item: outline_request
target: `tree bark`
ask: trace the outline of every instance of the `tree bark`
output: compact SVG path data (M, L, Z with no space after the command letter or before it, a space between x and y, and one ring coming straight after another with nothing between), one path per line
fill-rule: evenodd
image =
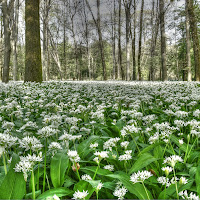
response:
M186 46L187 54L186 58L187 56L187 61L188 75L187 79L188 81L192 81L191 65L191 61L190 50L191 46L190 39L189 20L188 8L188 4L187 0L185 2L185 7L186 17L185 21L186 25Z
M139 40L138 55L138 72L139 80L142 80L141 71L141 65L140 67L141 63L141 51L142 47L141 49L142 42L142 38L143 24L143 16L144 4L144 0L142 0L141 8L140 17L140 25Z
M167 81L167 73L166 56L166 42L165 25L165 15L164 4L164 0L160 0L159 2L160 14L160 24L161 40L161 58L162 74L162 81Z
M29 81L34 82L42 82L42 71L41 54L40 33L39 9L39 0L26 0L25 3L25 23L26 27L25 34L25 49L26 47L25 54L25 74L24 81L27 82Z
M4 34L4 60L3 73L2 82L8 83L9 81L9 67L10 63L11 49L11 37L10 22L10 18L11 10L13 10L14 4L14 0L12 0L9 2L9 6L7 3L7 0L2 0L2 10L3 16Z
M200 81L200 48L198 34L197 24L194 11L194 5L193 0L186 0L187 2L188 7L188 11L190 26L191 34L193 42L194 59L195 61L195 79L196 81Z

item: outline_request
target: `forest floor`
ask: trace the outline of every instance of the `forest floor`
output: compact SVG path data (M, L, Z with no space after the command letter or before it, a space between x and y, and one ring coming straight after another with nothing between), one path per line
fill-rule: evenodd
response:
M41 83L30 83L12 82L8 84L1 84L0 91L0 199L86 199L191 199L199 199L200 191L200 150L199 146L200 126L200 84L196 82L133 82L109 81L83 82L71 81L61 82L54 81Z

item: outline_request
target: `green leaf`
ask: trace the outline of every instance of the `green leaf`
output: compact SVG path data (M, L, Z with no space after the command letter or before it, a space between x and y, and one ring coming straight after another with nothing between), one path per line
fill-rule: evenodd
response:
M58 153L51 159L50 170L50 174L52 183L55 188L61 187L63 185L64 181L65 173L68 166L69 160L66 154L64 153Z
M116 172L115 174L111 174L106 176L111 177L115 179L119 179L128 190L131 193L137 196L139 200L140 199L148 199L148 197L146 193L142 184L140 183L138 183L134 184L130 182L130 175L129 177L126 173L122 172ZM150 192L147 189L148 194L150 199L154 199L153 198Z
M39 199L44 199L52 197L56 194L58 197L68 196L72 197L71 196L73 193L73 191L68 189L69 188L60 187L62 188L57 188L51 189L43 193L36 198Z
M3 181L0 187L0 199L23 199L24 195L26 191L26 183L24 179L23 174L22 172L15 172L15 170L13 169L15 166L19 161L19 157L17 154L13 153L12 157L12 161L8 172Z
M97 168L96 166L88 166L84 168L80 168L82 172L83 171L87 173L87 171L91 171L91 172L95 173L95 172ZM110 174L111 174L113 173L108 170L99 168L97 172L98 175L105 175L103 176Z
M197 193L200 197L200 160L199 163L197 164L199 164L196 170L195 180L197 188Z
M137 171L147 166L151 163L157 160L158 159L152 156L152 155L148 153L145 153L143 154L138 158L129 171L129 175L132 173Z
M88 137L88 138L78 145L78 150L77 148L79 156L83 159L84 158L89 154L87 153L89 153L93 150L90 150L90 147L89 147L91 143L93 143L100 138L98 137L100 136L91 135L93 136Z
M179 137L178 139L175 135L172 134L170 137L171 141L173 141L182 151L186 152L187 151L187 147L186 143L180 145L179 141Z

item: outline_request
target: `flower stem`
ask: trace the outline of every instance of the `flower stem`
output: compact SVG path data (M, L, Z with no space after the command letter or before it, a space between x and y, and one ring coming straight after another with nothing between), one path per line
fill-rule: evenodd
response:
M43 184L43 193L45 190L46 176L46 160L47 146L47 139L46 137L45 146L45 154L44 167L44 171Z
M97 172L99 168L99 162L98 165L96 169L95 173L93 177L93 181L95 179Z
M187 160L191 152L191 151L193 148L197 140L197 136L194 142L187 155L187 157L185 157L184 162L185 164Z
M32 167L32 194L33 200L35 200L35 184L34 175L34 171Z
M143 181L142 180L142 184L144 188L148 198L148 200L150 200L148 193L145 186Z
M187 143L187 147L184 160L184 163L186 163L188 151L190 139L191 138L189 134L189 138Z
M5 176L7 173L7 169L5 157L4 152L3 154L3 160L4 166Z
M178 190L176 178L175 174L175 170L173 166L173 171L174 175L175 185L176 189L177 199L179 199Z

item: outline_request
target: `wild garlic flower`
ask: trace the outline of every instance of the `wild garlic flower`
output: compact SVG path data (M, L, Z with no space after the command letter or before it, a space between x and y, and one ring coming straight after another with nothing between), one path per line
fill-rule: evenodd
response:
M173 168L177 162L183 162L183 160L180 156L176 155L172 155L172 156L165 158L165 159L163 163L164 164L170 164Z
M140 171L142 172L138 171L138 172L131 175L130 180L134 184L138 182L142 182L147 179L151 177L152 176L154 175L150 172L145 170L146 171Z
M62 150L62 148L60 144L61 143L55 142L51 142L49 146L48 145L48 149L53 151L54 150Z
M90 143L90 148L92 149L96 149L94 148L98 147L98 143L92 143L91 145Z
M129 145L129 141L123 141L125 142L121 142L120 145L121 147L127 149L128 145Z
M57 132L58 134L58 130L54 129L49 126L46 126L42 128L43 129L38 130L37 135L39 135L39 137L44 138L46 138L56 134Z
M18 138L16 137L14 137L8 134L4 133L2 133L4 134L0 133L0 145L4 147L5 148L11 148L11 147L16 145L17 143Z
M124 161L131 160L132 159L131 152L132 154L132 150L128 150L124 152L126 153L120 156L119 156L118 160L119 158L119 161Z
M199 196L198 196L192 192L189 194L188 193L186 189L185 191L183 191L179 192L179 196L183 199L192 200L200 200Z
M100 182L95 189L97 191L101 190L102 186L103 188L103 183Z
M112 151L112 148L117 146L117 142L121 139L117 137L118 138L111 138L107 141L104 143L103 147L104 151L106 149L110 149L108 150Z
M165 186L165 184L167 188L168 187L172 184L169 182L169 178L167 178L163 176L162 177L158 177L157 180L159 183Z
M60 199L55 193L53 196L53 200L60 200Z
M69 150L67 154L68 154L68 156L72 163L73 162L79 162L80 160L80 158L76 150Z
M172 168L168 166L166 167L162 167L162 171L164 171L166 176L168 176L171 171L172 173L173 168Z
M110 157L108 155L109 152L107 151L100 151L102 152L96 151L94 154L94 155L99 157L100 160L106 158Z
M171 182L171 184L175 184L178 180L179 182L179 178L175 176L175 177L176 178L172 177Z
M95 161L98 165L100 162L99 157L96 157L92 160Z
M180 139L179 142L180 146L181 145L184 143L183 139Z
M84 200L89 193L87 192L89 191L84 191L83 189L83 192L81 192L78 190L73 194L73 198L71 199L80 200Z
M106 169L110 171L114 171L114 165L106 165L105 164L104 169Z
M123 200L124 198L124 197L128 191L123 185L121 188L117 186L114 191L113 194L114 196L118 197L119 200Z
M181 177L179 180L179 184L182 185L187 184L188 183L188 179L185 178L187 177Z
M25 151L28 151L30 149L33 151L37 151L41 149L43 146L40 141L41 140L39 140L35 137L34 136L32 137L27 136L25 137L21 140L19 140L20 147L25 149Z
M15 165L15 172L23 172L24 178L26 182L27 180L29 170L30 171L32 171L32 169L35 163L37 162L41 162L42 160L42 156L40 153L39 156L34 155L36 154L30 155L30 154L24 157L21 156L20 159L19 163Z
M81 179L84 180L92 180L91 176L87 174L85 174L81 176Z
M81 135L76 135L68 134L67 132L63 132L65 133L59 137L59 140L66 141L73 141L74 142L77 138L78 140L83 136Z

